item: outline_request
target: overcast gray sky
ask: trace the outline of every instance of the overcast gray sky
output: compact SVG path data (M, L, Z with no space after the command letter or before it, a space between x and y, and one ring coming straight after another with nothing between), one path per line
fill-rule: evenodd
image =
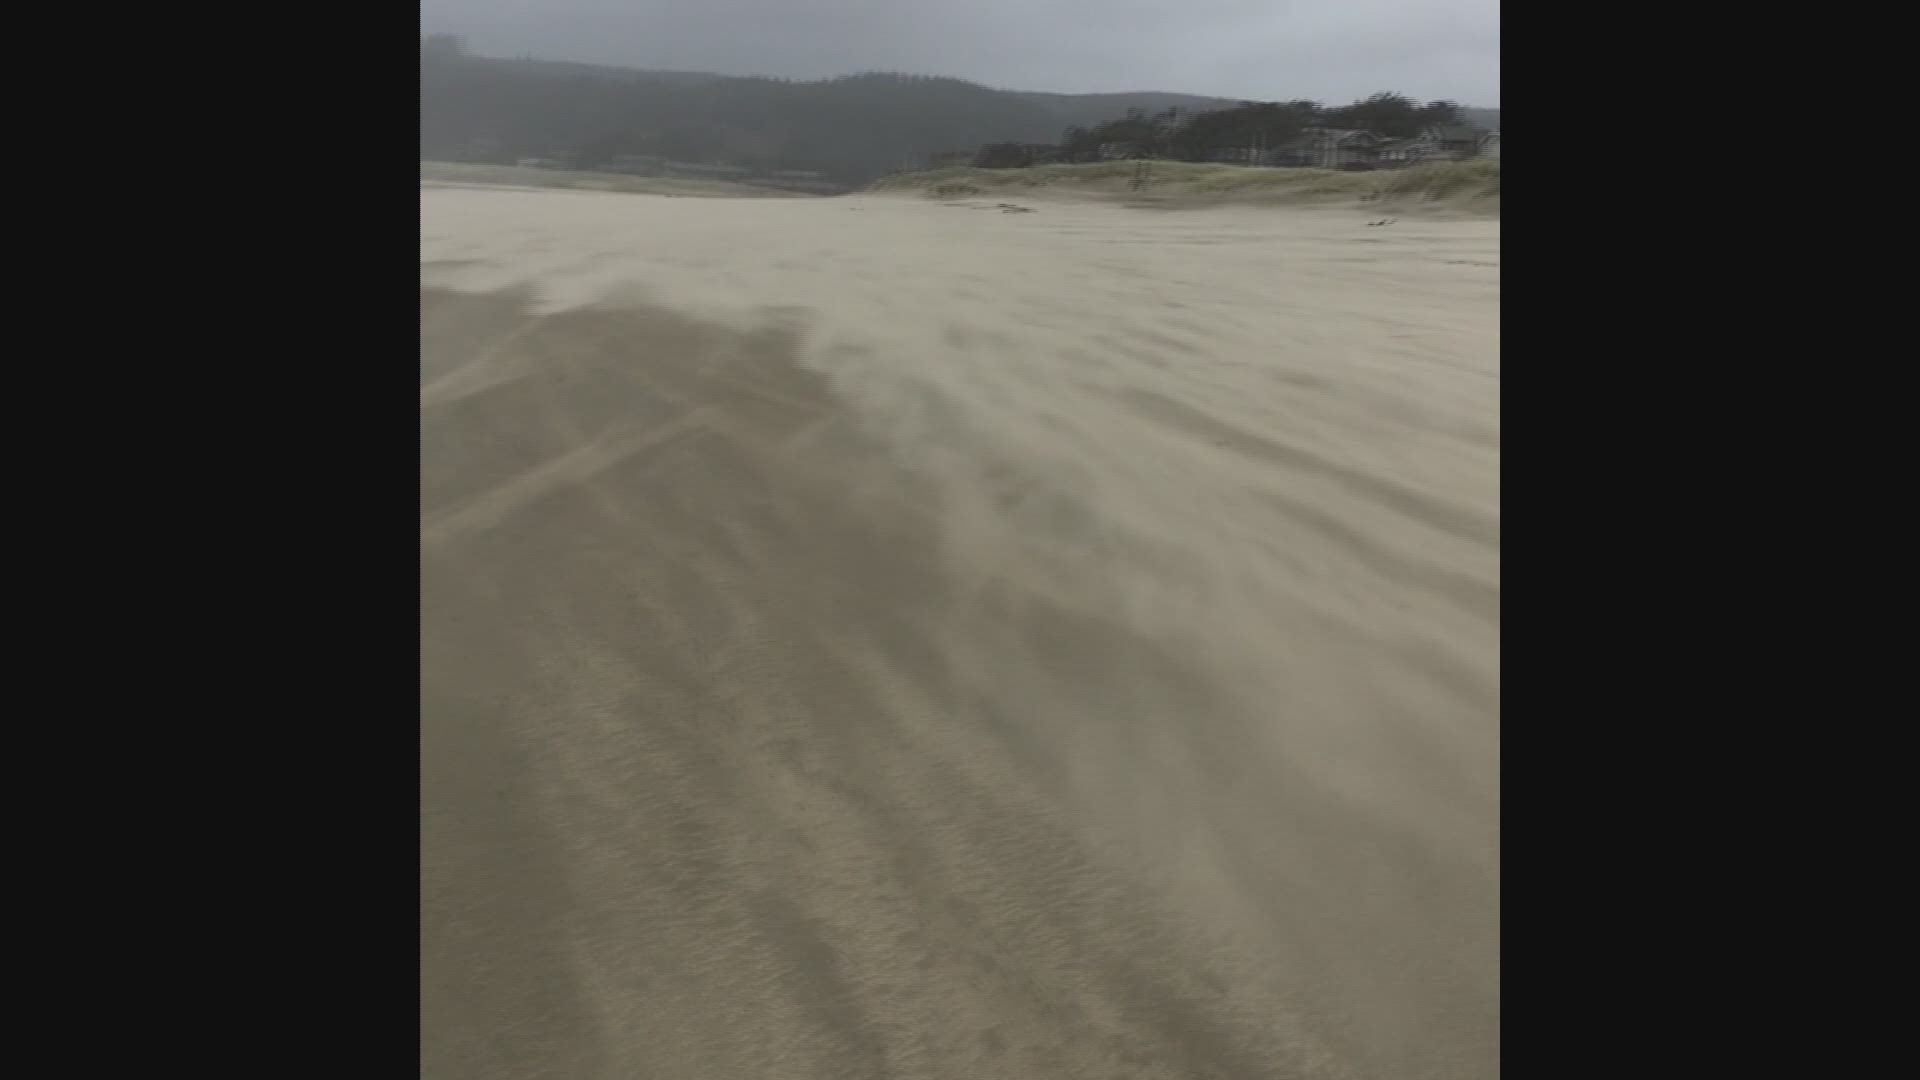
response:
M1384 89L1481 107L1499 106L1499 0L422 0L422 31L462 33L474 52L660 68L809 78L871 69L956 76L1007 89L1082 92L1155 90L1262 100L1309 98L1338 104Z

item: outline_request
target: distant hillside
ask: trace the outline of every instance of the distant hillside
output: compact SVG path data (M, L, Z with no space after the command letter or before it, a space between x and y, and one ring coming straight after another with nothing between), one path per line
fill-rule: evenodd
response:
M1171 93L1054 94L996 90L958 79L879 73L810 81L739 77L696 72L637 70L577 63L465 55L451 39L428 39L421 45L421 158L505 164L524 158L556 158L577 169L601 168L626 157L736 166L760 175L783 169L817 173L848 188L904 168L920 168L932 153L973 150L987 143L1052 143L1069 127L1095 127L1137 109L1153 114L1172 107L1198 112L1236 106L1232 100Z
M448 54L423 49L421 64L421 152L423 159L511 161L523 157L565 157L576 167L593 168L625 155L819 172L850 185L923 162L929 154L1005 140L1032 142L1056 140L1065 126L1059 114L1035 100L957 80L878 74L809 82L651 72Z
M664 83L679 86L698 86L719 82L733 77L716 73L657 69L639 69L566 61L556 61L527 58L503 58L469 57L466 59L511 63L521 71L561 77L586 77L615 82L641 82Z

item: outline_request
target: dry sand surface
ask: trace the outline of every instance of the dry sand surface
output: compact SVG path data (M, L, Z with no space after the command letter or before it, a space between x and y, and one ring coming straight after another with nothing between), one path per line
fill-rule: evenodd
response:
M1063 201L1024 214L911 199L729 200L452 188L421 191L422 1076L699 1080L1360 1078L1491 1080L1498 1057L1498 222L1407 220L1376 229L1356 212L1240 209L1165 213Z

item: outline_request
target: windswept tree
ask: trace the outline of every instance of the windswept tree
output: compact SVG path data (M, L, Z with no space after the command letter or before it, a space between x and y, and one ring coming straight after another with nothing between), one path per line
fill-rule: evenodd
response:
M1327 126L1365 130L1392 138L1405 138L1418 134L1421 129L1434 121L1428 118L1429 114L1412 98L1398 93L1380 93L1349 105L1327 111Z
M1172 157L1172 135L1176 129L1177 110L1170 109L1151 117L1142 109L1128 109L1125 117L1091 128L1071 127L1062 137L1061 152L1066 161L1089 161L1098 159L1102 147L1113 145L1122 146L1149 157Z
M1420 128L1432 126L1455 125L1463 122L1464 110L1458 103L1447 100L1438 100L1429 102L1418 110L1416 114Z
M1211 161L1223 153L1278 146L1295 138L1308 127L1319 121L1321 106L1308 100L1283 103L1245 103L1234 108L1198 114L1190 118L1169 136L1173 156L1188 161Z

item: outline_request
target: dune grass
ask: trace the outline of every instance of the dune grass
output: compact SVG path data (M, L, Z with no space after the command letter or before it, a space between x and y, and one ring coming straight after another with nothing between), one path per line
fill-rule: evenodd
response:
M1498 215L1500 208L1500 162L1492 158L1457 162L1439 162L1397 170L1348 172L1295 168L1267 168L1160 161L1149 162L1145 188L1132 189L1139 162L1126 161L997 170L960 167L887 177L869 190L947 199L1046 191L1121 198L1143 205L1175 206L1232 203L1390 204L1398 208L1428 207Z

